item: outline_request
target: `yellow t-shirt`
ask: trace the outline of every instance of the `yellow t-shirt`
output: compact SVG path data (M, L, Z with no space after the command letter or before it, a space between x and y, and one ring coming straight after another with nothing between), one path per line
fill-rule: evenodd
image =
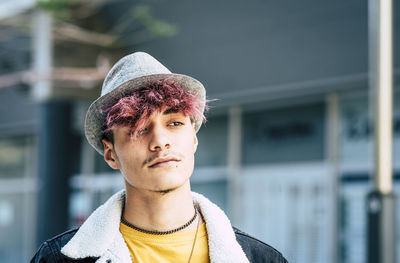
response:
M129 249L133 263L146 263L150 262L167 263L173 262L176 263L187 263L189 259L193 244L194 238L196 233L196 229L188 231L181 232L164 235L157 235L144 233L131 228L121 223L120 224L120 230L125 241ZM208 242L207 234L205 224L199 225L199 227L192 257L190 262L194 262L209 263Z

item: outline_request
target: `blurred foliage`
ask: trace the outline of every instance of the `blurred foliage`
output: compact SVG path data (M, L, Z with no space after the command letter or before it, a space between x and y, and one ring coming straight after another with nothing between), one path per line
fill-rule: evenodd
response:
M37 0L38 1L36 3L37 7L50 13L55 17L60 19L67 20L71 18L71 12L70 12L73 6L79 2L76 0Z
M157 4L152 1L145 0L139 1L127 1L103 0L95 0L91 1L83 0L36 0L37 7L50 13L55 19L72 24L87 32L91 32L105 34L115 37L122 41L114 42L114 45L120 45L123 41L125 46L134 45L138 43L142 43L148 41L161 37L172 37L178 33L178 27L172 24L157 18L153 15L153 11L150 4ZM112 10L114 6L122 3L131 8L122 14L123 18L113 24L111 28L106 27L110 21L103 21L99 14L99 10L106 6L107 10Z
M137 5L133 10L132 15L133 13L133 18L139 22L152 34L156 36L169 37L173 36L177 34L177 26L168 23L157 19L152 15L152 11L150 6L146 5Z

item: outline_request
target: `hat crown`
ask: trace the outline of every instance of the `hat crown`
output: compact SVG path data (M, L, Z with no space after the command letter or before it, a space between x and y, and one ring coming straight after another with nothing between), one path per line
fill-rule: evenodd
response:
M119 60L112 68L107 75L105 79L102 87L101 96L105 95L129 80L145 76L156 74L169 74L172 72L168 69L152 56L144 52L136 52L126 56Z

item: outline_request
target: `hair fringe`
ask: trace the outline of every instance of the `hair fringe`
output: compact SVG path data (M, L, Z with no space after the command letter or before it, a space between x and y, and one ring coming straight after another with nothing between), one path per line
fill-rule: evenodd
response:
M114 104L101 110L102 113L107 113L102 134L109 137L109 134L113 128L122 127L130 127L132 136L136 137L139 131L143 129L149 118L153 113L161 110L162 108L167 107L182 113L186 116L190 117L191 121L196 122L199 120L206 122L206 118L202 111L202 106L205 102L204 108L205 113L209 108L207 104L208 100L204 102L197 96L185 90L169 79L165 79L154 83L150 86L138 89L128 96L121 98Z

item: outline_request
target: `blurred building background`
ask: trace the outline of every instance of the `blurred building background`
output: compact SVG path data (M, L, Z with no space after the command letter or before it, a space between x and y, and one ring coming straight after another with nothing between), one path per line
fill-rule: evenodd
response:
M103 159L86 141L83 131L85 113L92 100L99 96L102 80L110 66L121 56L138 50L150 53L174 72L190 75L202 81L210 99L214 99L207 121L198 134L200 144L196 156L196 166L192 180L193 190L204 194L226 211L234 225L268 243L282 252L290 262L357 263L366 261L366 219L365 198L370 185L372 163L368 89L368 2L363 0L343 1L314 0L294 1L182 1L174 0L134 1L122 0L116 1L22 0L16 1L6 0L0 6L0 262L27 262L43 240L82 223L89 214L112 194L123 187L122 177L107 166ZM399 197L400 171L400 5L394 0L394 189Z

